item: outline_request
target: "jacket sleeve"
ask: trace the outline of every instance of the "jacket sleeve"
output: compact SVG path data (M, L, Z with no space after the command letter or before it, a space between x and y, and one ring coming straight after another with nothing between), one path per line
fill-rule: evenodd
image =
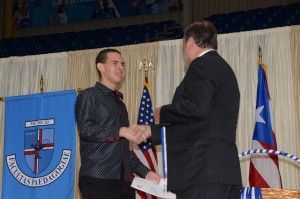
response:
M173 99L172 103L161 107L160 116L160 123L165 125L180 124L187 124L199 121L207 118L212 100L215 92L215 84L216 84L214 75L209 66L205 65L205 63L197 63L192 64L189 69L185 77L177 89Z
M95 119L95 113L96 109L95 104L95 100L93 96L93 93L89 91L82 91L77 97L75 107L75 115L76 117L78 130L80 138L81 139L87 142L98 142L96 143L107 142L118 141L120 138L117 136L113 137L112 135L118 135L119 133L119 127L117 126L102 126L98 124L96 124Z
M131 172L133 172L140 176L140 177L145 178L145 177L148 173L151 170L145 166L131 151L130 156L130 160Z

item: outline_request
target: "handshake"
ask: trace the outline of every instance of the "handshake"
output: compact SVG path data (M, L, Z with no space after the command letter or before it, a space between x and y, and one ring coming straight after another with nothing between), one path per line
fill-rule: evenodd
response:
M147 138L151 137L151 129L149 125L138 125L134 124L129 127L121 127L119 131L119 136L122 137L123 137L132 142L136 144L140 144L142 142L146 142Z
M151 131L150 125L138 125L134 124L129 127L124 127L120 128L119 132L119 136L122 137L126 138L128 140L136 144L140 144L142 142L146 142L147 138L151 137L152 134ZM157 107L159 108L155 108L153 113L154 119L157 122L161 121L160 120L160 113L161 107Z

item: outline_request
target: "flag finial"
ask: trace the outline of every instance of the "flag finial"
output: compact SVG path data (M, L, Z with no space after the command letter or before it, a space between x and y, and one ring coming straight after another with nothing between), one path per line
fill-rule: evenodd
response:
M259 46L258 51L259 55L258 53L259 57L259 63L262 63L262 49L260 43Z
M82 90L81 88L77 88L76 91L77 96Z
M139 69L140 71L143 67L145 71L145 82L148 83L148 71L150 67L154 69L155 69L154 66L153 62L149 60L145 59L143 59L143 60L139 62Z

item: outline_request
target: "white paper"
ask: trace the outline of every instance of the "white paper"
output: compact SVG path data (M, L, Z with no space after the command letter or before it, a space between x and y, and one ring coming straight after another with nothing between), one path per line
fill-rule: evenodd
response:
M165 191L164 183L164 179L161 179L160 183L158 184L155 183L155 182L144 179L136 176L133 181L131 185L131 187L142 191L147 193L161 198L170 199L176 199L176 195L174 193Z

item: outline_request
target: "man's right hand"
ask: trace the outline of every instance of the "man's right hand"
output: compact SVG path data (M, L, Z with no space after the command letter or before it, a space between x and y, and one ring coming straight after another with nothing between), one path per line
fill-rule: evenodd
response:
M140 131L138 132L134 132L134 130L137 125L133 125L129 127L121 127L119 131L119 136L122 137L123 137L132 142L136 144L138 144L146 140L146 138L144 134Z
M152 133L151 134L151 129L150 125L135 125L134 130L133 128L133 133L142 133L146 139L150 137L151 137Z

